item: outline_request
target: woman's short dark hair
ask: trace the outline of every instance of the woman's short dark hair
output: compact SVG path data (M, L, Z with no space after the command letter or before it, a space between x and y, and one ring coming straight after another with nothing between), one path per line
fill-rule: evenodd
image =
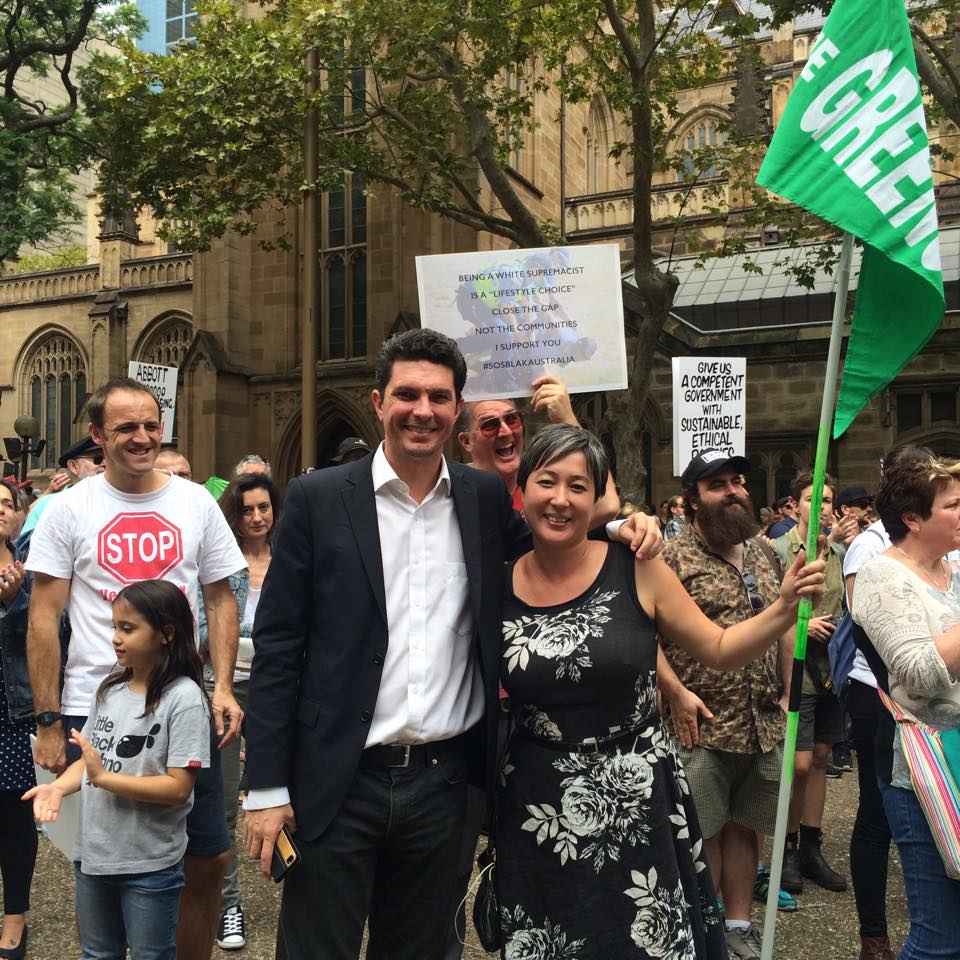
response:
M609 471L608 458L600 440L590 431L567 424L554 424L544 428L529 442L522 456L517 476L518 486L523 490L532 473L574 453L581 452L586 460L589 474L593 482L596 502L604 495Z
M278 489L271 479L264 474L254 474L246 473L234 478L225 489L219 500L220 507L239 544L242 538L240 531L240 521L243 515L245 493L257 489L264 489L270 498L273 516L273 525L268 535L268 540L272 540L282 510L282 499Z
M887 461L875 503L878 514L891 541L896 543L904 539L909 531L902 518L904 514L911 513L925 519L930 517L935 497L953 480L960 480L960 461L930 456L911 459L901 455L893 464Z
M382 343L375 365L375 377L378 391L383 395L390 380L394 361L426 361L449 368L453 374L456 398L461 398L467 375L466 363L455 341L439 332L426 328L406 331L389 338Z

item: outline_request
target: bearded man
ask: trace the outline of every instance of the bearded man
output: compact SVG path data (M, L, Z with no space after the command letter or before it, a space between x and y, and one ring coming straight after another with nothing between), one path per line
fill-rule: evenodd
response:
M680 745L679 749L704 836L707 859L724 907L727 942L731 957L760 958L760 940L749 920L758 860L757 833L774 833L784 730L777 642L760 658L737 671L723 672L706 668L662 638L658 662L658 681ZM779 595L780 574L778 559L770 545L757 537L759 527L744 481L750 462L718 450L705 450L691 460L681 478L687 523L681 533L667 543L661 554L705 615L724 629L760 612Z

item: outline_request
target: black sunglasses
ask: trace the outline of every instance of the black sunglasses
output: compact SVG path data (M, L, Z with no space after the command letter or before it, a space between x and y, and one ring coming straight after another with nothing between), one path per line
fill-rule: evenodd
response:
M94 464L98 466L103 464L104 460L104 456L102 452L100 453L86 455L76 458L79 459L87 459L91 460Z
M496 436L500 430L501 423L505 424L514 433L519 432L522 428L523 422L521 413L518 411L511 411L500 417L488 417L478 422L477 428L484 437L490 438Z
M747 591L754 613L758 613L765 609L766 603L764 599L759 592L759 586L756 577L753 573L748 571L742 574L742 579Z

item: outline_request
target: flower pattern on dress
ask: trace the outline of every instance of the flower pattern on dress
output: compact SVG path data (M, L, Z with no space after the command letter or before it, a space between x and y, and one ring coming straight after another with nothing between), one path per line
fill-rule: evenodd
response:
M638 910L631 926L631 938L634 944L649 956L669 960L697 960L696 948L691 929L687 920L687 911L689 907L679 881L673 890L659 884L656 867L652 865L646 873L634 870L630 874L634 885L623 892L632 899Z
M530 816L522 825L522 830L534 833L538 846L550 841L563 866L568 859L589 861L598 874L607 861L619 861L624 850L646 842L650 832L649 805L654 783L653 764L667 759L669 739L664 735L655 738L654 728L639 732L639 738L650 744L642 751L598 755L568 754L553 762L554 770L570 775L560 780L561 793L558 804L546 802L525 805Z
M560 926L545 917L542 926L537 926L519 904L513 911L502 910L502 919L504 938L504 960L578 960L586 939L570 939Z
M592 666L587 639L603 637L602 625L610 621L610 610L607 604L619 595L619 590L595 594L581 605L556 613L526 616L502 624L503 637L507 644L504 654L508 674L517 668L526 671L530 656L536 655L548 660L557 660L555 676L558 680L568 677L575 682L580 681L582 669Z

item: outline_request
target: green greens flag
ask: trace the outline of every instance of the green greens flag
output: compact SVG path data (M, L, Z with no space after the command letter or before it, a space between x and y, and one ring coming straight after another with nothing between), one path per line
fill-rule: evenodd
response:
M834 422L834 437L843 433L874 394L891 381L928 341L943 319L945 305L940 256L938 223L924 109L904 0L837 0L789 99L757 178L758 183L863 241L863 254L854 315Z

